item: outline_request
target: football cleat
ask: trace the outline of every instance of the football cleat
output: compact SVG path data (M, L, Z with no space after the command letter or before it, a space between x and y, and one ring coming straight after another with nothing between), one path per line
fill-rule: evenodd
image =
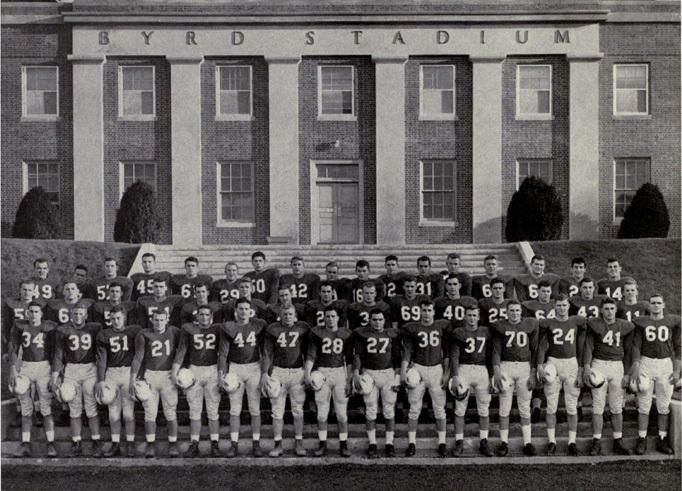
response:
M20 396L26 394L30 390L31 386L31 380L26 376L20 374L15 377L15 381L13 391L15 395Z
M496 454L498 457L502 457L507 456L509 450L508 447L508 443L506 442L501 442L497 449Z
M606 380L602 373L594 369L590 369L589 383L592 388L599 388L603 386Z
M168 449L168 455L169 457L174 458L179 457L180 454L177 442L169 442Z
M98 404L103 405L110 405L117 397L118 393L118 389L113 387L109 384L104 381L101 385L101 391L100 389L101 395L98 397L96 397Z
M30 458L32 455L32 447L30 442L22 442L19 451L16 456L18 457L25 458Z
M147 381L142 379L138 379L134 384L134 390L136 399L140 402L145 402L152 397L152 393L151 388Z
M392 458L396 456L395 448L393 444L386 444L384 452L385 452L385 456L389 458Z
M314 451L314 456L317 457L322 457L326 456L327 450L327 446L326 441L321 441L320 440L318 449Z
M57 457L57 453L56 448L54 442L48 442L47 445L47 456L50 458L55 458Z
M239 378L236 374L228 372L224 376L223 380L226 392L229 394L236 392L240 388L241 384Z
M576 443L569 443L568 448L568 455L571 456L578 456L580 455L580 451L579 453Z
M452 456L456 458L461 457L463 453L463 440L457 440L456 439L455 446L452 451Z
M121 447L119 442L113 442L109 450L104 453L104 457L109 458L120 457L121 455Z
M103 447L101 440L93 440L92 443L92 457L97 458L102 458L104 454Z
M623 446L622 438L619 438L614 440L613 449L614 452L619 455L632 455L632 451L629 449Z
M295 452L296 456L301 457L306 457L307 453L304 447L302 438L296 438L295 441Z
M554 364L548 362L544 366L543 372L544 372L543 380L545 384L549 384L553 383L556 379L558 375L556 367Z
M480 441L479 448L479 452L483 455L487 457L492 457L494 454L492 450L490 448L487 439L483 439Z
M546 455L551 456L555 455L556 451L556 443L554 442L549 442L547 446L546 453Z
M367 457L370 459L376 459L378 458L377 449L377 445L375 444L370 444L367 451Z
M178 371L176 379L177 385L180 389L185 390L189 389L196 382L196 378L191 370L187 368L183 368Z
M416 455L416 445L413 443L409 443L409 444L406 450L405 455L407 457L412 457Z
M639 378L632 377L630 381L630 388L632 392L637 393L644 393L648 391L651 386L651 380L645 373L640 373Z
M252 449L252 453L253 457L258 458L263 457L264 454L260 446L260 444L258 440L254 441L253 440Z
M210 451L210 456L213 458L218 458L223 457L223 454L219 446L219 442L215 440L211 440Z
M531 443L528 443L524 445L523 450L524 455L529 456L535 456L536 454L536 450L535 446Z
M276 441L274 447L269 453L269 457L271 457L275 458L280 457L283 453L282 445L281 440L280 441Z
M448 457L448 453L446 444L442 443L438 445L438 455L440 458L444 458Z
M421 376L417 369L413 367L408 370L406 374L406 382L409 389L413 389L417 387L421 382Z
M64 380L59 389L59 394L61 401L65 403L69 403L73 401L76 397L77 393L77 389L75 385L71 382L67 380Z
M230 458L236 457L238 454L238 444L232 441L231 440L230 445L225 453L225 457Z
M183 457L188 458L194 458L199 457L199 442L197 441L191 441L186 451L184 452Z
M360 375L358 383L355 389L358 394L364 395L368 395L371 393L375 383L373 378L368 374Z
M340 456L345 457L350 457L351 453L348 447L348 445L347 441L341 441L340 443L339 452Z
M326 378L323 373L318 370L313 370L310 377L311 381L311 386L313 390L317 392L317 391L321 390L326 382Z
M638 437L636 442L635 453L638 455L643 455L646 453L647 447L647 443L646 438Z
M70 453L70 457L74 458L75 457L81 457L83 453L82 450L82 445L81 441L74 441L72 444Z
M599 439L593 439L592 446L590 450L590 456L599 456L603 455L602 450L601 444L601 440Z
M130 458L134 458L137 456L136 451L136 447L135 442L128 442L127 445L126 457Z
M670 439L666 436L665 438L660 438L660 437L657 439L656 450L661 453L668 455L672 455L674 452L670 445L669 440Z
M155 444L153 443L147 443L145 451L145 458L155 458L156 454L155 449Z

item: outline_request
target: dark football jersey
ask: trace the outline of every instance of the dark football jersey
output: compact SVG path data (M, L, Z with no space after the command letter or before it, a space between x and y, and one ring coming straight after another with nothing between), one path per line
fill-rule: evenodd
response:
M354 330L360 327L364 327L370 325L370 311L376 308L380 310L384 313L385 322L385 326L389 326L392 319L390 307L384 301L379 301L370 307L362 303L355 303L350 305L347 310L347 312L349 329Z
M2 311L2 353L6 352L10 338L11 331L16 321L20 321L25 319L25 310L28 304L18 299L9 298L5 300ZM35 300L35 302L41 304L43 307L43 319L47 319L45 305L45 301L41 299Z
M308 302L305 306L304 315L304 319L310 326L314 327L316 326L321 327L325 325L324 318L324 310L326 306L323 305L320 300L315 300ZM347 301L343 300L337 300L332 302L332 305L337 309L339 316L338 327L347 326L347 309L349 305Z
M608 324L602 319L596 318L588 319L587 330L586 345L591 347L593 359L612 361L624 361L626 341L628 348L630 343L629 335L634 329L634 324L621 319L616 319L614 323Z
M42 299L46 301L56 298L56 284L49 279L34 279L34 298L38 299L38 298Z
M108 300L108 289L111 282L119 282L123 287L122 301L130 301L134 284L130 278L123 276L118 276L112 279L102 278L94 281L93 284L96 296L95 300L98 301Z
M402 295L397 295L392 298L390 302L390 319L392 323L397 323L397 327L402 328L407 322L417 322L421 320L421 302L430 300L428 296L418 294L413 299L409 299Z
M96 360L96 337L101 329L100 323L86 323L81 327L78 328L71 323L61 324L57 329L55 344L53 367L53 372L59 372L65 364L77 364L94 363Z
M575 315L586 318L598 318L601 316L600 307L604 296L599 295L595 295L592 299L588 300L583 299L582 297L578 295L570 298L569 315Z
M633 322L636 327L633 340L633 362L639 360L641 356L656 359L671 358L680 359L682 333L681 332L679 316L666 314L662 319L654 319L649 316L636 318Z
M480 325L474 330L470 330L465 327L460 327L453 330L451 336L451 340L450 357L454 360L456 359L460 365L477 365L488 366L491 364L492 344L492 331L488 326Z
M346 327L339 328L335 331L322 327L314 327L310 332L306 361L307 360L313 361L314 367L337 368L352 364L353 347L351 338L352 332Z
M179 295L185 300L189 299L194 297L194 288L196 284L206 284L210 291L213 281L211 276L204 274L198 274L196 277L190 278L185 274L177 274L171 276L170 287L172 295Z
M539 325L538 320L531 318L523 318L518 324L513 324L506 320L500 320L490 327L493 329L493 346L492 359L493 365L499 365L502 361L517 362L532 362L534 367L534 357L537 349L539 337Z
M166 371L171 370L175 357L180 337L180 329L172 325L168 325L163 333L158 333L152 329L142 329L137 335L135 339L135 358L141 361L143 370L162 371Z
M180 336L174 362L178 364L182 365L188 353L189 365L198 366L207 366L216 365L218 358L220 333L222 325L218 324L213 324L205 328L193 323L188 323L183 325L180 331Z
M502 277L498 276L492 278L485 275L472 276L472 289L471 296L479 300L483 298L488 298L492 297L492 292L490 282L494 279ZM512 294L513 286L513 280L503 278L505 285L505 298L509 298Z
M251 308L250 317L267 320L270 314L269 307L265 302L257 299L251 299ZM232 321L236 321L236 303L237 299L231 299L223 305L222 316L224 322Z
M183 304L180 310L179 319L181 324L193 323L199 308L199 304L194 300ZM213 323L221 323L224 319L224 305L218 302L209 302L208 305L213 313Z
M578 295L580 291L579 286L580 280L577 280L571 276L569 276L560 279L557 287L558 293L562 293L567 295L570 297Z
M248 272L243 276L250 278L253 286L252 291L252 297L260 300L268 304L276 304L278 297L277 289L279 284L280 274L278 270L274 268L269 268L259 272L253 271Z
M499 304L495 303L491 297L487 298L483 298L479 300L480 316L480 323L483 325L490 325L498 320L507 319L507 307L509 302L508 298Z
M90 282L84 282L77 285L83 299L89 299L95 301L97 300L97 291L94 285ZM57 298L59 298L62 294L63 285L61 285L59 289Z
M145 328L152 328L152 323L151 318L153 313L160 310L166 311L170 323L175 322L179 315L179 310L182 304L182 297L178 296L169 296L159 302L152 296L138 298L136 309L137 309L136 321Z
M110 314L113 307L110 301L105 300L97 302L90 306L88 319L93 322L98 322L104 327L111 327ZM119 304L126 312L127 323L136 324L136 304L133 302L124 301Z
M416 290L418 294L426 295L432 299L438 298L444 294L444 284L442 276L437 273L431 273L424 275L417 275L417 288Z
M433 366L441 364L446 356L444 352L445 350L445 338L450 328L450 322L443 320L437 320L428 326L423 325L419 322L411 322L404 325L401 332L403 337L404 348L406 353L410 353L410 358L412 362L425 366Z
M555 274L551 273L546 273L538 278L529 274L520 275L514 278L513 284L516 296L519 302L524 302L528 300L533 300L538 298L538 284L542 281L547 281L551 284L553 292L558 288L559 277Z
M293 303L304 303L308 301L318 299L319 295L319 289L320 277L316 274L310 273L306 273L301 277L297 278L292 274L285 274L280 277L280 285L290 285L290 289Z
M619 280L611 280L607 278L601 279L597 282L597 293L601 295L605 295L618 301L622 300L623 296L623 288L627 280L632 280L632 277L623 277Z
M219 367L224 371L226 370L226 362L228 359L230 363L245 364L258 362L261 358L261 351L263 347L263 339L267 328L267 324L264 320L258 319L251 319L247 324L243 324L235 322L226 322L221 330L221 334L219 363Z
M49 361L51 364L54 352L54 345L57 326L54 322L48 321L44 321L40 324L36 326L29 324L28 322L18 321L12 328L10 339L10 345L9 350L12 355L12 363L19 357L23 361L32 362Z
M281 368L302 368L307 347L308 337L310 329L307 323L298 321L292 326L288 327L278 322L271 324L266 331L264 346L264 350L272 361L272 365Z
M389 302L391 298L396 295L403 294L403 286L404 280L407 274L403 272L399 272L391 275L387 274L379 276L378 279L383 283L384 287L384 301Z
M374 283L376 287L376 294L375 301L380 302L385 296L385 285L379 278L375 278L367 280L362 280L358 278L354 278L350 281L348 294L350 303L360 303L363 301L362 296L362 286L368 281Z
M130 301L137 301L140 297L152 295L154 294L153 287L155 278L161 278L166 281L166 285L170 285L170 273L166 271L151 273L152 274L140 273L133 274L130 278L133 284Z
M444 319L450 321L453 327L459 327L464 325L464 321L466 306L478 307L478 302L473 297L467 296L452 299L446 295L437 298L434 302L435 308L435 319Z
M401 345L398 329L388 328L378 332L369 327L363 327L354 331L354 352L360 359L362 369L381 370L391 368L395 369L400 368L401 362Z
M534 318L538 320L547 319L551 319L556 317L556 313L554 309L554 302L543 303L538 300L529 300L522 303L522 316Z
M77 304L86 305L89 309L93 302L91 299L81 299L76 302L71 304L59 299L54 299L49 301L45 310L45 318L53 321L59 324L64 324L69 322L71 309Z
M219 302L225 304L231 300L236 299L240 297L238 286L240 281L231 282L224 278L215 281L211 286L210 295L210 301Z
M616 317L619 318L624 319L628 321L633 322L636 318L649 315L649 303L646 301L639 301L632 305L628 305L623 301L619 301L617 307L617 312Z
M337 300L343 300L349 303L353 303L352 294L351 279L347 278L339 278L335 280L327 280L332 284L335 296L334 299Z
M537 363L545 363L546 356L561 359L577 358L580 363L582 363L582 351L585 333L586 323L586 319L578 316L572 316L564 321L557 319L545 319L540 322L541 345L545 350L545 356L539 356Z
M463 297L466 296L471 296L472 290L472 277L468 273L464 272L460 272L456 274L460 284L460 288L459 295ZM446 270L444 270L439 273L442 277L444 285L447 281L448 277L450 273Z
M142 328L140 325L128 325L120 331L110 327L105 328L98 333L96 340L98 355L98 360L106 360L106 365L102 368L126 367L130 367L135 353L135 338Z

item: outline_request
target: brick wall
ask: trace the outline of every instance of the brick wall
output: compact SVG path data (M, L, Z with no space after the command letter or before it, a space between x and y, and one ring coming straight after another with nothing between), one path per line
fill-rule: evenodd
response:
M564 217L561 235L563 239L568 238L569 178L569 66L564 57L554 56L534 57L509 57L503 62L502 83L502 187L503 235L507 209L513 194L516 190L517 176L517 159L551 159L553 184L560 196ZM518 64L534 64L551 65L552 79L551 111L553 116L551 120L516 120L516 73Z
M268 67L263 58L211 58L205 60L201 67L202 131L202 181L203 185L202 208L202 231L204 243L211 244L225 243L232 244L264 244L269 234L269 162ZM217 191L217 161L251 161L254 166L254 190L256 227L247 228L233 228L218 226ZM216 66L220 64L231 64L248 65L252 66L253 102L253 119L249 121L228 121L216 120Z
M16 211L23 196L23 161L44 161L57 162L59 166L60 182L59 216L63 227L59 238L73 239L73 199L72 72L66 57L71 51L70 33L61 26L46 24L42 25L15 27L2 27L2 60L1 86L3 95L1 117L2 123L1 178L2 236L10 237ZM34 121L22 120L22 65L46 65L59 67L59 118L55 121Z
M463 243L472 241L472 69L467 57L411 57L405 67L406 85L406 126L405 161L406 243ZM420 226L420 169L421 161L428 159L444 159L456 161L456 209L452 226ZM457 120L446 121L420 120L420 64L450 64L455 66L455 108Z
M680 237L680 44L680 26L671 24L654 25L648 24L605 24L600 31L600 44L605 56L600 65L600 202L599 210L601 238L616 237L619 224L614 222L614 159L625 157L647 157L651 159L651 181L659 187L665 198L671 221L670 237ZM649 63L649 95L650 117L614 117L613 112L613 66L617 63Z
M374 65L369 57L304 57L299 66L299 153L300 157L299 180L299 209L291 212L300 214L299 232L301 244L311 243L311 231L310 160L363 160L364 214L364 243L372 244L376 242L376 174L375 127L376 123L375 104L375 76ZM355 102L357 121L318 121L317 87L318 81L318 65L323 63L350 65L355 66ZM327 144L336 140L341 141L337 149Z

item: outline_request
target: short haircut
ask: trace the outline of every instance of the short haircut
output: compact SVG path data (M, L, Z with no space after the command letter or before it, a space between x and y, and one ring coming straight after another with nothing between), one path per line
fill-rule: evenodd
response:
M251 278L245 276L245 277L240 278L238 281L238 285L244 284L245 283L252 284L252 282Z
M356 262L355 266L356 270L358 268L362 268L367 267L368 269L372 269L370 268L370 264L367 260L361 259Z
M120 305L115 305L117 306L113 306L110 310L110 315L116 313L122 313L127 316L127 311Z
M167 285L168 287L168 282L167 278L163 275L162 274L158 274L154 276L154 283L159 283L161 282Z
M28 303L27 308L36 307L40 308L42 312L43 310L43 305L35 301L32 301Z
M74 267L74 271L77 270L82 270L86 272L86 273L90 271L89 270L87 266L82 264L79 264Z
M20 282L20 287L24 285L35 285L35 280L34 280L31 278L26 278Z
M627 277L623 282L623 286L629 285L633 285L637 286L637 281L633 278Z
M541 255L534 255L531 260L531 264L536 261L544 261L545 259L545 257Z
M517 305L521 307L522 306L520 302L516 300L509 300L507 304L507 309L513 305Z
M541 280L538 284L538 288L547 287L552 287L551 283L547 280Z
M257 258L261 258L265 260L266 258L265 254L261 251L256 251L251 255L251 259L252 261Z
M199 264L199 260L194 256L188 256L184 261L185 266L188 262L193 262L197 264L197 265Z
M416 282L417 280L417 279L414 275L410 274L403 276L403 284L409 282Z
M430 266L431 264L431 260L429 256L423 255L424 256L420 256L417 260L417 264L421 263L419 262L427 261Z
M663 299L661 300L665 301L664 295L658 292L656 292L652 294L649 297L650 300L657 297Z
M577 264L581 264L585 265L586 263L583 257L574 257L571 261L571 266L573 266Z
M226 270L228 266L236 266L238 270L239 268L237 263L233 261L228 261L230 262L226 262L225 267Z
M490 280L489 284L491 287L496 284L501 284L506 287L505 282L502 278L497 277Z
M290 264L293 264L294 262L299 261L304 262L304 259L300 256L293 256L290 261Z
M493 260L497 260L497 256L495 255L488 255L484 258L483 262L485 263L486 261Z
M118 265L118 260L116 258L112 257L107 257L104 259L104 263L111 262L113 262L112 261Z
M40 257L40 258L35 259L33 263L33 267L35 268L38 264L43 263L48 263L48 260L45 258Z
M338 307L334 304L329 304L331 305L326 306L323 311L326 313L332 311L333 311L338 315L340 314L339 311Z
M617 304L616 300L610 297L605 297L607 298L603 298L600 304L602 307L607 304L611 304L615 306L617 305Z
M194 289L195 291L200 288L204 288L204 287L208 290L209 290L209 286L207 283L203 282L199 282L194 285Z
M235 307L241 304L247 304L250 306L252 301L245 297L240 297L236 300L235 305Z
M581 286L586 283L594 283L593 279L590 277L585 277L581 279L579 283L579 286Z
M457 274L455 273L450 273L447 275L446 282L451 279L457 279L459 283L459 278Z
M384 319L386 318L385 312L378 308L372 308L369 312L370 318L375 315L381 315L385 318Z
M619 259L612 258L608 258L607 261L607 265L611 263L617 262L616 263L620 262L617 260Z
M362 289L368 288L372 288L376 289L377 287L377 285L372 281L364 281L362 285Z
M202 305L197 308L197 313L202 310L207 310L212 314L213 314L213 310L210 305L206 304Z
M329 287L333 289L334 287L333 283L329 281L321 281L319 285L320 290L324 287Z
M465 308L465 312L468 311L478 311L480 310L478 305L471 303L473 304L468 304Z
M286 290L290 291L290 290L293 285L293 283L289 281L283 281L285 282L281 282L278 286L278 292L282 290Z
M123 292L123 285L118 281L113 281L108 285L108 289L113 289L111 288L119 287Z
M557 294L554 299L555 303L561 301L569 301L569 297L565 294L563 293L559 293L561 294Z
M461 259L461 255L460 254L456 252L452 252L447 255L446 259Z
M434 302L429 298L424 298L424 299L420 301L419 306L420 304L420 308L431 306L434 306Z
M333 261L331 261L327 263L325 267L325 271L328 268L333 267L337 267L338 269L338 265L337 262Z
M398 262L398 259L396 255L389 255L385 257L385 262L391 261L395 261Z
M147 252L142 255L142 259L144 259L150 257L151 257L155 262L156 258L155 254L151 253L152 252Z
M158 309L153 312L152 313L152 317L156 316L157 315L163 315L168 318L169 316L168 312L164 309Z

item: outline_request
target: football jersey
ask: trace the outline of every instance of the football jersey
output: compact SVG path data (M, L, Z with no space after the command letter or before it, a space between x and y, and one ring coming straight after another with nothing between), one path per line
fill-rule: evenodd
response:
M458 327L463 326L464 322L466 306L478 307L478 302L473 297L467 296L452 299L446 295L439 297L434 301L435 309L435 319L444 319L450 321L453 327Z
M90 306L88 319L93 322L98 322L104 327L111 327L110 315L113 305L110 301L104 300L106 301L100 301L95 303ZM124 301L119 304L126 312L127 323L134 324L136 323L135 317L136 315L136 303L129 301Z
M268 320L269 316L269 306L263 301L256 299L251 299L251 307L250 318L255 318ZM227 303L223 305L222 314L222 321L220 322L236 321L236 303L237 299L230 299Z
M500 304L497 303L490 297L479 299L480 319L480 324L485 325L490 325L498 320L507 319L507 307L510 300L506 299Z
M586 324L586 319L578 316L570 316L567 320L563 321L556 319L545 319L540 322L540 328L541 342L546 349L545 356L561 359L577 358L582 364L582 353ZM538 359L536 363L544 363L546 359Z
M616 319L614 323L608 324L602 319L596 318L588 319L587 339L586 343L592 347L592 358L595 359L611 361L623 361L625 353L624 347L626 339L635 328L634 324L622 319ZM630 341L628 337L628 346Z
M152 329L142 329L137 335L135 339L135 358L140 359L144 370L161 371L166 371L171 370L174 360L180 336L180 329L172 325L167 325L163 333L159 333Z
M183 304L180 308L179 323L182 325L189 323L193 323L196 315L200 306L195 300ZM224 316L224 305L218 302L209 302L208 305L213 313L213 323L219 323L223 322Z
M56 298L56 284L49 279L33 279L34 285L34 298L37 299L50 300Z
M281 368L302 368L307 346L307 340L310 328L306 322L296 321L293 326L288 327L278 322L272 324L267 328L265 338L265 351L272 361L272 365Z
M618 280L611 280L607 278L601 279L597 282L597 294L605 295L618 301L622 300L623 296L623 288L627 280L632 280L632 277L623 277Z
M212 284L209 297L211 301L218 302L225 304L230 300L239 298L239 280L232 282L224 278L216 281Z
M80 292L83 299L90 299L96 302L97 298L97 292L95 287L91 282L87 282L77 284ZM61 285L57 296L61 296L63 285Z
M557 287L558 293L562 293L567 295L570 297L578 295L580 291L579 285L580 281L571 276L569 276L560 279Z
M61 325L57 329L56 334L53 367L52 372L59 372L65 364L77 364L94 363L96 360L96 337L101 329L100 323L85 323L82 327L78 328L69 322Z
M343 300L349 303L353 303L352 295L351 280L348 278L339 278L335 280L327 280L332 284L334 292L334 300Z
M81 299L73 303L68 303L60 299L55 299L48 301L46 309L44 309L46 319L51 320L59 324L69 323L71 310L76 304L85 305L89 308L94 303L93 300L87 299Z
M229 359L230 363L245 364L258 362L261 358L261 350L263 346L263 340L267 326L266 321L259 319L251 319L247 324L243 324L231 321L224 324L221 330L220 351L219 359L221 368L225 370L225 361Z
M440 297L444 294L444 284L442 276L437 273L429 273L425 275L417 275L416 290L418 294L426 295L433 299Z
M351 338L352 332L347 327L339 327L337 330L333 331L324 327L313 327L310 332L306 361L313 361L315 367L335 368L340 367L352 365L353 348Z
M471 296L479 300L483 298L488 298L492 297L492 291L490 283L493 279L497 279L503 277L497 276L491 278L485 275L472 276L472 287ZM505 284L505 298L510 297L513 289L513 281L508 279L503 278Z
M123 276L118 276L111 279L101 278L93 282L93 286L95 290L96 298L93 300L99 301L108 300L108 290L110 283L117 282L121 284L123 288L122 297L122 301L130 301L133 288L133 282L130 278Z
M206 284L210 291L213 281L211 276L203 274L199 274L193 278L189 278L186 274L176 274L171 276L170 283L170 288L172 295L178 295L187 300L194 297L194 288L196 284Z
M151 328L152 324L151 317L153 313L160 310L164 310L168 316L169 322L173 322L179 314L178 311L182 304L182 298L179 296L170 296L165 298L164 300L158 301L152 296L138 298L136 309L137 309L137 314L136 318L137 322L145 328Z
M179 340L174 362L178 364L182 365L188 353L189 365L198 366L207 366L216 365L218 358L220 333L222 325L218 324L213 324L205 328L193 323L188 323L183 325L180 331Z
M54 351L54 345L57 326L54 322L48 321L42 321L37 327L26 322L19 321L12 327L9 350L13 357L18 358L20 355L22 361L31 362L47 361L51 363Z
M662 319L654 319L649 316L636 318L633 322L636 327L633 340L633 361L639 361L641 356L656 359L671 358L680 359L681 343L681 339L682 335L680 325L680 317L676 315L670 315L666 314Z
M624 300L617 303L617 310L616 317L627 320L633 322L636 318L649 315L649 303L646 301L640 301L632 305L627 305Z
M528 300L522 303L522 316L534 318L538 320L555 318L556 316L553 302L543 303L538 300Z
M143 272L133 274L129 279L133 282L130 300L132 301L136 301L141 297L155 294L153 289L155 278L161 278L166 281L166 285L170 285L170 273L166 271L157 272L148 274Z
M404 325L402 331L404 347L406 352L411 354L411 362L425 366L433 366L442 364L445 354L445 339L450 327L450 323L445 320L437 320L428 326L423 325L419 322L411 322Z
M317 274L311 273L304 273L302 277L296 277L292 274L285 274L281 276L279 282L280 286L287 284L291 292L293 303L304 303L308 301L318 299L319 295L319 290L320 278Z
M98 334L96 340L98 359L103 361L106 356L106 368L123 367L130 367L135 353L135 338L142 328L140 325L126 325L124 329L119 331L111 327L104 328Z
M518 324L513 324L506 320L500 320L490 327L493 331L493 344L492 361L493 365L499 365L502 361L517 362L530 362L534 364L534 357L538 345L539 333L539 324L537 319L531 318L523 318Z
M10 298L5 300L2 311L2 351L5 352L9 342L12 328L16 321L20 321L25 319L25 310L28 305L19 299L14 299ZM45 306L45 301L41 299L36 299L32 301L35 301L43 306L43 319L47 319L44 304Z
M260 300L268 304L276 304L278 297L278 293L277 291L279 283L280 274L278 270L274 268L269 268L259 272L253 271L248 272L243 276L250 278L253 286L252 291L252 297Z
M324 317L324 310L326 306L322 304L320 300L314 300L309 302L305 305L304 316L304 320L312 327L316 326L321 327L325 326ZM332 305L337 309L339 317L338 325L339 327L347 325L347 309L349 305L346 300L337 300L332 302Z
M417 294L413 299L409 299L402 295L397 295L392 298L390 304L390 320L397 323L398 328L402 328L407 322L418 322L421 318L421 302L431 300L425 295Z
M381 370L391 368L395 369L400 368L401 362L401 344L398 330L393 328L386 328L379 332L375 331L370 327L364 327L357 329L354 333L354 353L360 358L362 369Z
M602 299L606 297L600 295L596 295L590 300L585 300L579 295L569 298L570 305L569 308L569 315L575 315L586 318L599 318L601 315L600 308Z
M368 306L363 303L354 303L349 306L347 310L348 324L349 328L352 330L362 327L369 326L370 322L370 311L376 308L380 310L384 313L385 323L385 327L389 326L392 319L390 306L382 301L378 301L374 305Z
M472 290L472 277L468 273L464 272L460 272L455 274L459 280L460 286L459 295L463 297L466 296L471 296ZM448 277L450 273L446 269L440 272L442 277L444 285L447 281Z
M384 295L383 299L387 302L396 295L403 294L403 286L404 280L407 274L403 272L397 272L399 273L388 275L390 274L385 274L378 277L379 280L383 283L384 287Z
M350 281L348 294L348 300L352 303L360 303L363 301L362 294L362 287L367 282L371 282L375 284L376 290L376 294L375 299L377 303L381 301L381 299L385 297L385 284L378 278L371 278L368 280L362 280L358 278L354 278Z
M475 330L470 330L465 327L460 327L453 330L451 336L451 342L450 357L458 360L459 365L476 365L489 366L491 361L492 345L492 330L487 326L479 324Z
M559 281L559 277L555 274L551 273L546 273L538 278L529 274L520 275L514 278L513 283L516 296L519 302L524 302L528 300L533 300L538 298L538 284L542 281L548 281L552 288L553 292L557 289L557 285Z

